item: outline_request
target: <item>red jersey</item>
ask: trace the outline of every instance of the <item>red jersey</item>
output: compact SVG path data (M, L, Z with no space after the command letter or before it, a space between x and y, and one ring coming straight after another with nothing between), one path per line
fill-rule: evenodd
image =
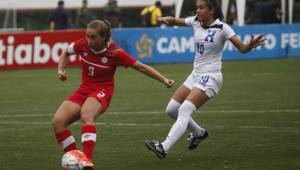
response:
M114 43L110 43L107 49L101 52L95 52L89 47L86 39L82 39L77 41L73 44L69 46L68 50L69 54L75 53L79 55L82 66L82 85L95 86L114 86L114 76L117 66L122 66L127 67L133 65L137 60L132 57L126 52L121 48L117 47Z

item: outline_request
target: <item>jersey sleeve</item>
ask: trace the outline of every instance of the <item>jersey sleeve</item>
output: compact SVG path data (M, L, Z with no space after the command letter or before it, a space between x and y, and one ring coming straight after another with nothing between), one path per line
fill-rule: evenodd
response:
M75 54L75 51L74 47L75 43L74 42L70 44L69 44L67 48L67 52L70 56L71 55Z
M116 64L124 67L128 67L134 64L137 60L128 54L125 50L121 49L120 48L117 55L117 59Z
M193 26L192 25L195 19L195 16L193 16L185 18L185 24L189 26Z
M80 42L81 44L81 41L78 41L74 42L68 45L67 50L68 54L71 55L75 55L73 54L78 53Z
M223 31L224 29L224 35L226 39L227 40L231 38L235 35L236 35L236 34L232 28L227 24L224 24Z

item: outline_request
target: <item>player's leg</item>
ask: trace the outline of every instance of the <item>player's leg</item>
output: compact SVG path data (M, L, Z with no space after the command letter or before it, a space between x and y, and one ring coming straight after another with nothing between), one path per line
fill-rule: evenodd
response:
M169 102L165 110L166 114L170 117L176 120L177 119L178 111L178 110L180 106L183 102L190 92L191 90L187 87L185 85L181 85L176 91Z
M191 73L184 82L176 91L172 97L172 98L168 104L165 110L165 111L167 114L167 115L176 120L178 115L178 110L181 105L189 94L190 93L194 83L193 73Z
M92 160L93 158L93 152L95 147L96 137L96 127L94 124L94 122L99 115L107 110L108 107L113 93L113 87L109 87L105 88L101 88L91 93L83 105L81 112L81 120L83 124L82 127L82 136L81 134L82 140L83 152L85 153L88 158L88 159Z
M165 111L167 114L167 115L176 120L178 115L178 110L181 105L184 101L191 91L190 88L187 87L190 86L186 83L183 85L182 85L177 89L172 98L168 104ZM196 123L192 117L189 119L188 129L193 132L193 134L197 136L202 135L205 130ZM192 89L192 85L190 85L191 87Z
M107 110L108 107L113 93L114 88L112 87L108 87L104 88L101 88L89 94L89 96L84 103L82 107L81 113L82 129L81 140L82 138L82 149L85 154L89 160L85 163L84 167L85 170L89 170L93 169L94 164L92 162L93 158L93 154L96 142L96 127L94 123L94 122L99 115Z
M94 123L94 122L98 116L106 110L102 105L104 105L94 97L88 97L82 107L81 112L81 116L82 126L81 133L82 149L83 153L87 156L88 160L88 161L85 162L85 169L90 170L88 169L93 169L94 164L93 163L93 154L96 142L96 136L97 138L96 131L96 127Z
M193 86L195 87L202 90L210 99L216 96L220 90L222 85L222 73L210 73L206 74L199 76L200 80ZM190 143L188 149L191 150L197 148L201 141L207 138L208 137L208 133L205 129L202 134L196 133L191 133L188 139L189 139Z
M81 112L82 130L81 138L82 142L82 147L83 151L90 160L94 159L93 158L93 152L95 147L96 137L96 127L94 123L94 122L99 114L100 115L104 111L102 106L100 102L94 98L92 97L88 97L83 105Z
M176 121L173 125L165 141L161 143L166 153L176 141L183 135L186 130L189 123L189 121L193 112L207 101L209 98L205 93L205 92L198 88L193 88L191 92L189 94L184 102L183 102L178 110L178 116Z
M191 118L191 114L199 107L203 104L209 99L203 91L197 88L193 88L191 92L189 94L186 99L181 105L178 110L178 116L176 121L173 125L167 137L164 142L160 143L157 141L145 140L145 145L152 151L161 159L165 157L167 152L171 147L184 133L187 128L189 121Z
M68 125L69 125L80 118L80 106L77 104L71 101L65 100L58 109L53 117L52 121L52 125L58 142L62 147L65 152L67 152L71 150L76 150L77 148L74 137L72 136L71 132L68 128L67 130Z

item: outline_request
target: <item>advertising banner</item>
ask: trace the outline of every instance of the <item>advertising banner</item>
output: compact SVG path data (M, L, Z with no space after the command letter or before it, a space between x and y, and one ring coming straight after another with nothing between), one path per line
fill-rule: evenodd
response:
M137 57L140 61L148 63L171 63L193 61L195 53L194 52L194 48L193 29L185 27L181 27L179 28L152 28L130 29L115 29L113 34L115 42L127 50L132 55ZM233 28L237 35L243 43L247 43L251 40L251 35L255 35L264 34L266 38L265 45L259 47L246 54L240 53L228 40L225 46L222 60L240 60L263 59L290 57L300 57L300 24L286 25L275 24L273 25L254 25L239 27L235 26Z
M85 37L85 31L76 31L71 31L42 32L13 33L0 34L0 70L8 69L27 68L57 67L58 58L63 49L64 49L72 42L78 39ZM78 65L79 62L78 57L74 56L70 56L70 65Z
M170 27L165 28L146 28L114 29L112 38L115 43L126 50L128 53L140 61L146 63L169 63L192 62L195 54L194 46L193 29L186 27L180 27L176 28ZM56 67L61 51L67 47L71 43L77 40L85 37L85 30L72 30L68 31L42 32L8 33L0 33L0 70L23 68L33 68ZM288 57L300 57L300 24L286 25L253 25L233 28L237 35L243 43L248 43L252 35L264 34L266 38L265 44L245 54L240 53L228 40L223 51L223 60L242 60L265 59ZM76 56L70 56L70 65L79 65L79 58Z

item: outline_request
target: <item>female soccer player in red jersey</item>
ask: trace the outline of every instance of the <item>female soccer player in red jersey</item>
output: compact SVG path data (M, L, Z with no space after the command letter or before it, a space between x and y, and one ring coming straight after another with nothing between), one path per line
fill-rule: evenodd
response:
M86 164L87 169L92 169L93 152L96 140L96 127L94 124L95 119L101 114L106 111L113 95L114 87L114 76L117 66L131 67L159 81L169 88L174 84L174 80L168 79L162 75L155 69L138 61L125 52L122 48L117 47L115 44L110 42L111 36L111 27L109 22L104 20L95 20L88 24L86 34L86 39L81 39L70 45L61 54L58 65L58 78L63 81L67 80L67 75L65 69L69 60L68 56L74 54L78 54L81 60L82 78L82 82L78 89L69 96L61 105L58 109L53 118L52 123L56 136L57 141L62 147L65 152L72 150L76 150L77 148L74 138L67 127L75 121L80 119L82 122L82 131L81 136L83 153L84 152L89 160Z

